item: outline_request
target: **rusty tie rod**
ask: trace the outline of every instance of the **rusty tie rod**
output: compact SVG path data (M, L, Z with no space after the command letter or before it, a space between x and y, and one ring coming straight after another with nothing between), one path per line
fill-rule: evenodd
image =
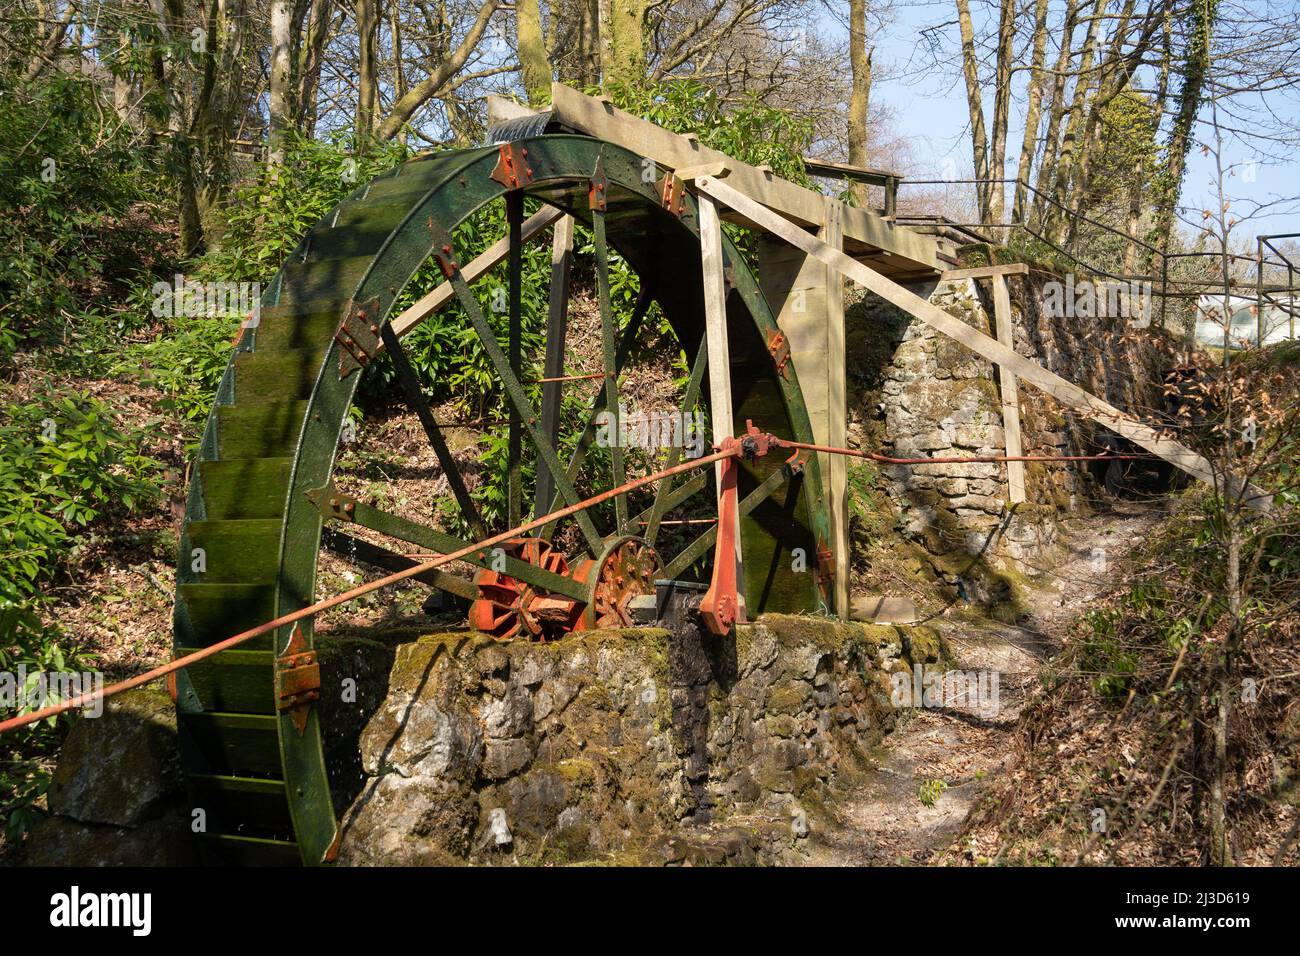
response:
M0 722L0 733L4 733L143 685L283 626L300 621L374 591L384 588L481 551L557 520L585 510L641 486L699 468L741 454L741 449L736 447L695 459L627 483L490 537L482 541L394 573L287 614L141 674L105 688Z
M141 686L283 626L294 623L465 557L648 484L744 454L743 443L626 483L453 552L439 556L284 615L138 675L105 688L0 722L0 733L8 732ZM988 463L1014 461L1066 461L1123 460L1150 457L1141 455L1041 456L987 456L924 458L890 458L878 453L799 442L767 436L775 446L862 458L888 464ZM763 434L750 424L746 438Z

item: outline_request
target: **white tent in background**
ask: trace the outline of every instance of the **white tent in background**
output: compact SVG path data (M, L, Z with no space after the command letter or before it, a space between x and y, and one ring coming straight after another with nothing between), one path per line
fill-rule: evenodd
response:
M1232 296L1227 303L1231 310L1229 335L1231 348L1237 349L1256 345L1259 333L1259 323L1257 317L1257 301L1254 297ZM1204 345L1220 348L1224 347L1224 298L1216 295L1202 295L1198 300L1195 336L1198 342ZM1270 345L1296 338L1300 319L1300 302L1293 294L1285 303L1291 311L1276 304L1266 304L1264 311L1264 345Z

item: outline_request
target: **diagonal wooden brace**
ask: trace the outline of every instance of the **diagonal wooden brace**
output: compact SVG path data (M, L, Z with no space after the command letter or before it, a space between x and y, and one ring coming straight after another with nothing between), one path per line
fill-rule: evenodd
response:
M712 177L701 177L694 182L697 190L828 265L875 294L955 340L991 362L1014 373L1022 381L1035 385L1056 399L1206 483L1244 501L1247 506L1258 511L1268 511L1272 496L1235 475L1220 473L1208 460L1175 440L1165 437L1155 428L1137 420L1057 374L1020 355L996 339L981 332L881 274L816 238L753 198Z

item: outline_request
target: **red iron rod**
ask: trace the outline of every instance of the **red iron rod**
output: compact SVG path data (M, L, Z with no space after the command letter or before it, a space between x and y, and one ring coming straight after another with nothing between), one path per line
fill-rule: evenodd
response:
M739 446L685 462L625 484L490 537L482 541L373 581L272 620L146 672L103 689L0 722L0 733L4 733L143 685L283 626L300 621L374 591L382 589L541 527L551 522L577 513L641 486L736 456L741 452Z
M967 456L908 458L888 457L874 452L805 443L773 437L772 443L779 446L861 458L887 464L911 465L918 464L996 463L1013 461L1030 462L1053 462L1150 459L1156 456L1141 454L1109 454L1061 456L1057 455L1005 456Z

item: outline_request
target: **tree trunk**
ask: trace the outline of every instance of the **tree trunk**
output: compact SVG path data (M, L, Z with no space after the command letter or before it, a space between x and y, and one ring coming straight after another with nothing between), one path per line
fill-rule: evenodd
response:
M193 170L197 186L197 204L208 245L217 235L213 228L230 185L231 135L237 113L242 103L246 72L244 46L245 28L248 17L246 0L215 0L210 10L207 35L207 47L202 86L196 102L191 141L197 145Z
M500 0L483 0L475 20L460 43L433 72L396 99L389 114L379 126L376 135L379 140L391 140L423 105L447 92L452 81L465 64L487 28L493 14L500 7Z
M995 95L990 147L989 178L999 180L1005 177L1005 157L1011 90L1012 60L1014 53L1016 6L1015 0L1001 0L995 75ZM1005 210L1005 188L1002 182L989 182L988 187L988 214L986 222L1003 223Z
M1050 208L1048 197L1055 172L1056 158L1059 147L1059 133L1065 110L1065 88L1066 76L1073 53L1072 40L1077 24L1077 18L1082 0L1069 0L1066 11L1060 49L1054 73L1048 118L1048 126L1044 140L1044 152L1037 179L1037 192L1034 203L1034 220L1037 231L1044 228Z
M1127 275L1136 275L1138 268L1138 240L1141 218L1144 177L1144 164L1139 161L1131 178L1128 198L1129 202L1126 225L1127 240L1124 257L1124 270Z
M314 134L317 117L317 96L324 51L331 35L335 0L312 0L305 33L298 46L294 105L296 110L295 125L306 137Z
M1090 104L1084 138L1085 147L1080 154L1076 175L1070 189L1068 205L1071 213L1066 234L1066 247L1072 249L1079 226L1078 214L1085 210L1085 202L1092 187L1092 159L1103 150L1104 112L1111 102L1128 88L1136 68L1143 59L1160 21L1149 14L1138 37L1134 40L1128 54L1122 52L1135 6L1135 0L1126 0L1115 29L1107 58L1099 65L1096 95Z
M1018 165L1013 205L1013 220L1018 223L1025 223L1028 213L1028 182L1036 149L1038 129L1040 125L1047 29L1048 0L1037 0L1026 108L1026 119Z
M968 0L956 0L963 58L963 73L965 81L970 122L975 178L980 181L977 190L980 220L987 223L989 212L989 192L986 181L989 173L987 140L984 122L984 116L973 30Z
M405 94L407 90L403 64L401 23L400 22L400 4L397 0L393 0L390 10L390 16L389 23L391 48L393 52L393 75L392 79L394 96L394 100L400 100ZM407 134L404 127L398 138L404 146L407 140Z
M194 167L188 120L185 111L185 96L177 77L174 57L163 55L163 49L169 46L180 30L183 8L180 0L150 0L150 7L162 44L153 50L152 63L155 84L162 91L166 109L166 125L170 155L177 191L177 211L179 231L179 256L186 258L201 250L203 233L197 195L198 190Z
M1155 221L1156 244L1162 254L1169 250L1177 204L1186 167L1186 161L1192 142L1193 127L1204 96L1204 80L1209 61L1210 46L1217 14L1217 0L1194 0L1189 9L1190 33L1183 71L1183 80L1178 99L1178 108L1165 150L1165 163L1159 179L1155 200Z
M545 46L538 0L516 0L516 19L517 45L523 83L530 106L539 107L549 104L551 93L552 71Z
M1062 141L1051 196L1056 201L1045 220L1058 243L1069 225L1063 209L1068 199L1068 193L1074 170L1075 157L1081 135L1085 131L1086 111L1089 94L1092 88L1092 70L1099 34L1107 6L1107 0L1099 0L1092 14L1081 56L1076 82L1068 111L1068 120Z
M571 78L581 87L591 87L599 84L600 78L601 54L600 6L598 0L574 0L574 9L578 18L577 64Z
M358 48L359 52L357 81L358 97L356 106L355 135L357 152L363 152L368 149L373 139L378 96L378 65L377 58L378 20L376 0L354 0L354 10L358 35Z
M270 18L271 38L271 53L269 73L269 111L268 164L273 167L279 167L284 164L286 153L286 137L293 124L291 58L292 0L271 0Z
M868 166L868 142L867 125L872 79L873 49L867 46L866 30L867 0L850 0L850 18L849 45L852 86L849 104L847 139L849 164L861 166ZM854 183L851 188L854 204L862 209L869 205L869 188L863 183Z
M635 87L644 84L646 73L646 59L644 29L644 17L649 4L646 0L608 0L608 35L607 52L603 64L603 83Z

